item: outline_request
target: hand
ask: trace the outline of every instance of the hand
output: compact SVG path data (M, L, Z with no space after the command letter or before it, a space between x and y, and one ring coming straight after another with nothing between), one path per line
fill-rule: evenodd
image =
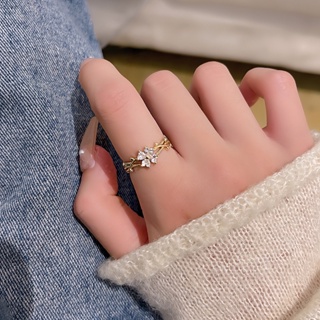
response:
M145 79L140 96L131 84L108 61L91 59L82 66L79 79L90 101L93 111L107 133L123 161L127 161L146 146L153 147L155 142L160 142L164 135L171 141L173 148L160 152L158 163L149 168L136 168L130 174L145 218L138 217L117 195L116 173L111 158L106 151L96 146L93 153L95 165L84 170L82 180L74 206L76 215L113 257L117 258L141 246L173 231L180 226L203 215L221 203L235 196L278 170L311 147L313 143L303 111L294 80L287 72L263 68L256 68L246 73L239 87L223 64L212 62L202 65L195 71L190 93L173 74L167 71L158 72ZM261 129L249 107L261 96L266 103L267 126Z

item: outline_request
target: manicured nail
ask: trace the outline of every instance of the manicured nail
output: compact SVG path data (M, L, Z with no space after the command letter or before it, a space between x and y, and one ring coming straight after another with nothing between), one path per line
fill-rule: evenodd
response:
M80 170L83 172L88 169L93 168L95 164L95 150L97 131L98 125L98 121L96 117L93 117L90 121L88 126L84 134L80 145L79 154Z

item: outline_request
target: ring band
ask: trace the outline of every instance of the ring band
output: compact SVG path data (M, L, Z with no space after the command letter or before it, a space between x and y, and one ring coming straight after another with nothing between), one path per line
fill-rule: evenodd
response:
M145 147L143 151L139 150L136 158L132 157L131 156L130 161L124 162L123 161L123 166L126 172L129 173L133 172L134 168L139 167L143 167L150 168L151 164L155 164L157 163L159 154L165 149L165 150L169 150L172 146L171 142L169 141L167 137L164 136L160 143L155 143L154 147Z

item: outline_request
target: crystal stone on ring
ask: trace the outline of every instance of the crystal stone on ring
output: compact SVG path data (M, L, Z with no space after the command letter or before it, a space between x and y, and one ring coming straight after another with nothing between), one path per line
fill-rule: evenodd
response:
M137 160L143 161L141 162L141 166L143 167L147 167L150 168L152 162L153 164L157 163L158 156L155 152L153 148L147 147L146 148L145 146L144 151L139 151L138 153Z

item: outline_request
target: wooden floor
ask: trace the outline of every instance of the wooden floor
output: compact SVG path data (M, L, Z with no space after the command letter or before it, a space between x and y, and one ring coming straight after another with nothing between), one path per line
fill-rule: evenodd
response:
M114 63L120 72L133 83L135 87L139 90L144 79L153 72L164 69L169 70L176 74L185 85L187 87L189 87L192 75L197 66L209 60L208 59L193 57L170 54L147 50L112 47L105 48L104 53L105 58ZM305 73L295 72L289 70L295 77L310 128L320 130L320 75L314 75ZM254 66L249 64L231 62L227 61L221 61L227 65L231 73L238 82L246 72ZM263 101L258 101L257 105L252 109L262 126L265 124L265 115L263 105Z

